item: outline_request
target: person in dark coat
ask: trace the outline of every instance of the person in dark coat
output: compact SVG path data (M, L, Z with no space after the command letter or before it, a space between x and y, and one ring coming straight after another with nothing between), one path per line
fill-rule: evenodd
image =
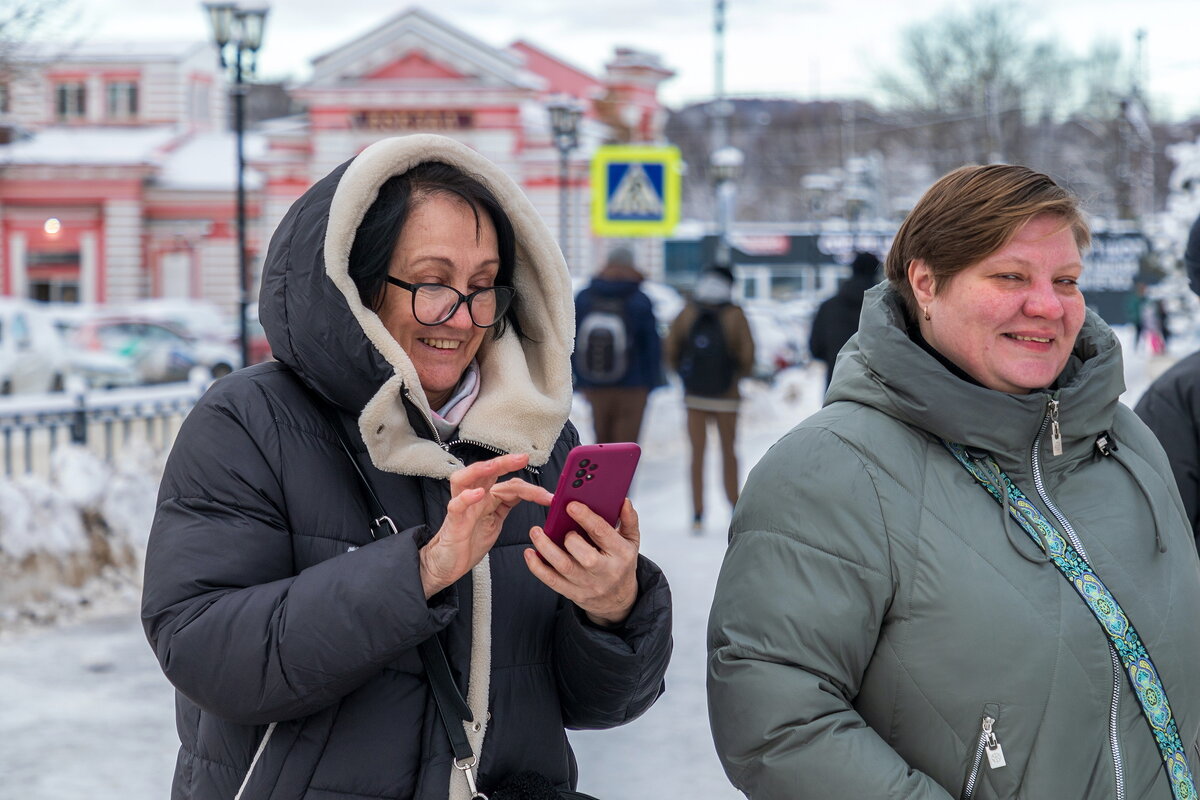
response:
M1200 550L1200 351L1180 360L1155 380L1138 401L1135 411L1157 436L1167 453L1189 519L1194 531L1198 550ZM1200 216L1191 227L1184 255L1184 264L1192 291L1200 295Z
M639 716L660 696L671 647L670 592L661 570L638 553L638 516L627 500L615 529L581 505L569 512L594 544L572 532L559 549L542 532L551 491L578 436L569 421L572 296L566 264L535 209L505 173L467 147L440 136L420 135L380 140L312 186L281 220L266 254L260 316L277 361L243 369L215 383L184 421L165 468L146 556L142 614L146 635L176 693L179 752L172 793L174 800L305 798L309 800L468 800L468 777L498 798L505 782L537 776L550 791L577 786L577 768L564 728L610 728ZM462 725L477 761L456 766L416 645L437 636L475 722ZM369 479L396 531L378 530L358 469Z
M576 318L576 350L573 358L575 387L585 396L591 408L596 442L637 442L650 391L665 384L662 363L662 347L651 300L640 288L644 277L635 267L632 251L625 247L618 247L608 255L604 266L575 298ZM580 326L596 306L618 309L623 319L627 341L623 352L624 368L610 378L600 378L579 366L585 355L585 343L579 341Z
M836 293L821 304L813 320L809 341L809 347L812 357L826 364L826 387L830 383L837 354L858 329L864 293L877 282L880 261L874 254L867 252L857 252L851 265L851 276L841 283Z

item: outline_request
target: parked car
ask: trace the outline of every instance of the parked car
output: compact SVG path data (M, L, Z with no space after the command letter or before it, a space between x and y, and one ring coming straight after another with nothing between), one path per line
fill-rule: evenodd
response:
M789 367L802 366L808 363L807 336L809 321L805 307L799 304L790 305L776 301L767 301L748 299L742 303L755 343L756 363L753 376L769 382L780 371Z
M87 351L108 353L129 360L134 367L141 383L161 383L187 380L193 368L203 364L194 340L168 325L134 317L96 317L85 319L74 327L71 333L71 343Z
M141 381L138 371L130 358L98 349L90 349L79 346L75 341L74 331L86 320L100 314L102 307L87 304L65 303L43 303L42 307L61 339L66 365L66 373L81 380L85 387L91 389L105 389L122 388L139 385Z
M168 298L142 300L127 304L114 310L122 315L165 324L190 339L199 364L207 366L214 378L222 377L242 365L238 345L239 328L235 320L231 320L216 304L200 300Z
M6 297L0 299L0 394L29 393L63 390L67 370L65 348L48 315L33 301Z

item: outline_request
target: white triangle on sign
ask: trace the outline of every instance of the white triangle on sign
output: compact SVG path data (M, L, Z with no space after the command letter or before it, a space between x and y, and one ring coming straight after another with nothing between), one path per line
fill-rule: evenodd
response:
M663 215L663 202L641 164L633 162L621 179L608 202L609 218L631 217L658 218Z

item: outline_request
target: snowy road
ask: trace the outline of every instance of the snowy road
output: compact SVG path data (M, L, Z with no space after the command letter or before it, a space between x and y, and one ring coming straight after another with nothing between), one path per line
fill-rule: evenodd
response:
M145 641L136 613L136 591L132 590L81 622L5 635L0 644L0 800L164 800L168 797L176 747L172 692ZM704 631L713 588L724 551L729 509L719 491L715 442L710 441L707 506L711 517L704 535L695 537L690 530L690 503L687 485L687 449L677 393L665 391L654 394L643 437L644 453L633 495L642 518L643 551L666 570L674 593L675 649L665 694L643 718L615 731L571 733L581 769L581 788L605 800L642 800L649 797L689 797L698 800L725 800L741 797L724 778L709 736L704 688ZM760 390L746 402L739 448L743 475L778 436L819 406L821 382L819 367L769 391Z

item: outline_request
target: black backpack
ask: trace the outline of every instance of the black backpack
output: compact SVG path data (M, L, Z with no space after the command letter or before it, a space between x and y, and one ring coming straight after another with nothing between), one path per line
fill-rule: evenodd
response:
M579 376L591 385L611 385L620 382L625 376L629 366L631 342L625 309L625 298L615 297L595 297L590 310L585 314L580 323L574 356L574 366Z
M733 386L735 374L735 361L730 352L720 317L720 308L701 306L681 349L679 372L686 394L704 397L721 397Z

